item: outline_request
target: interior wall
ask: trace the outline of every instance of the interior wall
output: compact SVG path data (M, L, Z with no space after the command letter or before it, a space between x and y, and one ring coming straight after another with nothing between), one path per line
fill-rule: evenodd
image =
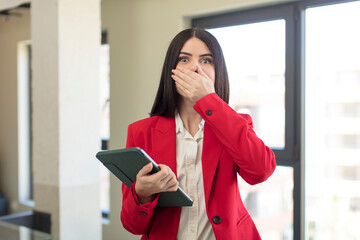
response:
M181 30L190 27L190 19L199 16L217 14L225 11L229 11L284 1L262 0L196 0L139 0L135 1L121 0L102 0L102 27L108 30L110 49L110 70L111 88L110 92L111 104L111 114L110 118L111 124L110 149L125 148L128 123L147 117L153 103L158 85L165 54L168 46L173 37ZM103 233L104 239L139 239L139 236L133 236L124 230L120 221L121 199L121 183L112 175L111 180L111 205L110 224L104 226Z
M26 211L31 208L18 203L18 168L17 115L17 46L18 42L30 39L30 11L25 9L19 9L15 11L22 14L19 16L13 16L8 18L0 17L0 189L8 199L10 213Z
M0 5L0 10L4 10L13 8L18 6L22 4L30 2L30 0L1 0Z

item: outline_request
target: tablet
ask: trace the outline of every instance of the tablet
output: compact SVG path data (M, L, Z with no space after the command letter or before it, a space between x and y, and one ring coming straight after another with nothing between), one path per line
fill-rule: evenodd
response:
M160 169L156 162L143 150L140 148L125 148L127 149L122 149L105 151L101 151L96 154L96 156L103 164L107 168L121 181L128 187L130 188L132 184L136 179L136 175L142 167L151 162L153 164L153 168L150 174L160 171ZM157 206L169 207L184 206L192 206L193 202L191 198L178 186L178 190L174 192L164 192L160 193L160 194Z

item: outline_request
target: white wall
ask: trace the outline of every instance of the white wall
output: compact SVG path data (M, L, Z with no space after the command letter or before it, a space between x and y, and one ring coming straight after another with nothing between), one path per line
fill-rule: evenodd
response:
M123 148L126 142L127 126L132 122L148 116L156 93L165 54L168 46L173 37L181 30L190 26L188 21L191 17L215 14L226 11L250 7L258 5L279 2L270 0L180 0L138 0L134 1L122 0L102 0L102 26L108 30L110 48L111 110L111 126L110 149ZM140 239L130 235L123 229L120 221L121 199L121 183L112 176L111 181L111 224L104 227L104 239Z
M30 0L1 0L0 3L0 10L4 10L13 8L18 6L24 3L30 2Z
M17 124L17 46L18 42L30 39L30 11L25 9L20 9L15 11L21 13L21 17L11 17L7 19L0 17L0 189L8 199L11 212L18 212L30 210L30 208L18 203L18 144L17 135L18 137Z

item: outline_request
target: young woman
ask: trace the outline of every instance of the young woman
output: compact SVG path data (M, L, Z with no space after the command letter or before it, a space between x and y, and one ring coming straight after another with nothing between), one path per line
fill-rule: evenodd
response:
M210 33L201 29L188 29L179 33L172 41L167 52L156 98L149 117L129 125L127 141L127 147L141 147L160 165L161 171L152 175L147 174L153 169L151 164L147 165L137 174L137 178L130 189L123 184L123 199L121 217L124 226L130 233L142 235L142 239L252 239L260 239L258 232L241 199L237 179L238 173L248 184L255 184L265 181L273 172L276 166L274 154L256 135L253 129L251 116L244 114L238 114L227 104L229 99L229 83L224 59L220 45ZM175 191L179 186L194 200L193 207L156 207L160 192Z

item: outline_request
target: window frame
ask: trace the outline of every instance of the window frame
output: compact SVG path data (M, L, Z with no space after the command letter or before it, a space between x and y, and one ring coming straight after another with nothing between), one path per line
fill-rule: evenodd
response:
M110 224L110 208L109 210L103 209L101 209L102 222L105 226L106 225ZM108 30L106 29L102 29L101 34L101 45L109 45L108 40ZM100 141L101 141L100 148L102 150L108 150L109 143L109 139L107 139L101 138ZM111 186L110 189L109 195L111 195ZM110 105L110 98L109 100L108 99ZM110 179L109 180L110 182ZM110 196L109 197L110 199Z
M293 239L298 240L305 238L305 192L304 188L305 184L304 177L305 176L304 165L305 161L304 156L305 150L304 146L305 138L305 77L305 13L306 9L316 7L358 1L360 0L305 0L244 9L215 15L196 17L191 20L192 27L206 28L210 29L215 28L249 24L274 20L283 19L286 21L286 42L285 99L285 149L272 149L276 156L277 165L282 166L292 167L294 174L293 205Z

